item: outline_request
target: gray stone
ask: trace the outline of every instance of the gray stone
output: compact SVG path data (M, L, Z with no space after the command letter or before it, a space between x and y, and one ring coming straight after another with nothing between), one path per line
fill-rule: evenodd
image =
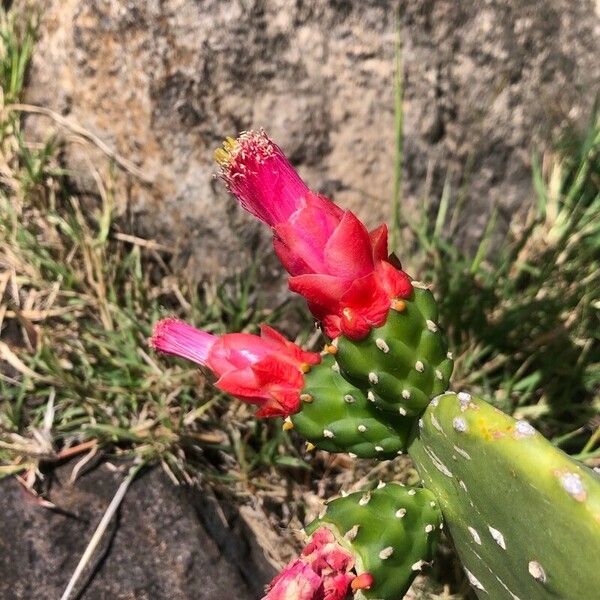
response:
M313 188L332 195L342 206L354 209L372 226L390 218L394 149L394 55L399 21L403 47L405 125L403 211L415 206L427 195L437 199L446 175L453 184L453 199L461 185L465 188L468 215L462 226L461 239L474 243L494 205L505 219L531 203L530 160L532 148L545 147L567 123L583 123L600 88L600 25L594 0L418 0L407 2L376 0L331 1L253 0L150 0L143 2L108 0L44 0L41 31L30 79L28 101L48 106L72 118L139 166L153 184L147 187L132 179L116 188L121 207L127 202L136 231L174 245L182 263L197 275L221 276L244 266L268 238L265 231L239 210L213 175L212 153L224 136L262 125L285 150ZM84 173L87 150L75 144L66 155L67 166ZM81 186L94 186L90 177L80 179Z
M80 600L221 600L225 598L256 600L261 597L264 583L272 577L272 571L253 565L250 544L233 518L230 523L224 522L223 510L211 507L201 491L175 487L158 468L140 476L132 483L121 506L76 590ZM60 598L88 542L124 476L124 472L111 470L104 464L79 478L73 486L67 482L72 465L47 475L50 486L49 498L58 508L51 511L36 504L14 479L3 480L0 485L0 599Z

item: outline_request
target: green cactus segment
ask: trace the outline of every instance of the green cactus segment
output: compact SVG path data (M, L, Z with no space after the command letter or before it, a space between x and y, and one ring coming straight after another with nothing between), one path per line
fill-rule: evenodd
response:
M370 589L355 593L354 600L399 600L405 593L416 575L431 560L441 527L441 514L433 494L424 488L410 488L394 483L380 484L376 490L355 493L331 501L323 515L306 528L309 534L322 526L330 527L340 542L352 551L356 558L357 573L368 572L372 574L374 582Z
M326 355L320 364L312 368L305 376L305 386L300 397L310 400L303 402L301 411L291 416L295 429L310 442L319 448L331 452L349 452L358 457L385 459L392 458L405 451L412 427L412 420L396 416L391 417L385 414L368 400L364 392L350 384L336 371L334 358L330 355Z
M525 421L517 421L488 404L465 393L444 395L434 399L420 420L409 450L425 483L436 495L468 577L479 598L498 600L546 600L550 598L577 600L600 597L600 476L557 449Z
M446 341L437 324L437 306L430 291L415 287L410 298L397 304L402 310L390 309L385 325L372 329L367 337L358 341L343 337L337 340L338 349L336 357L342 375L357 386L368 391L376 405L387 411L409 416L419 415L426 407L432 396L439 394L447 389L454 363L448 354Z

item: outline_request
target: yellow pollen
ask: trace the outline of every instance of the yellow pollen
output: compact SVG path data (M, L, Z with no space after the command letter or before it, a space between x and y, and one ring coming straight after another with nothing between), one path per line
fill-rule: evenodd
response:
M301 372L305 374L310 372L311 368L311 366L307 363L302 363L300 367Z
M289 417L287 417L284 421L282 428L284 431L288 431L294 428L294 424L293 423Z
M342 310L343 314L346 319L350 320L352 316L352 310L349 308L347 307Z
M313 396L307 393L304 393L300 395L300 400L304 402L309 403L313 402Z
M306 451L310 452L314 450L316 447L313 443L309 442L306 442Z
M338 350L337 346L336 346L332 344L329 344L325 346L325 351L329 354L335 355L336 354Z
M234 153L237 149L239 145L236 139L228 136L224 141L222 147L215 150L214 154L214 158L217 163L222 166L226 166L231 160Z
M406 308L406 303L402 300L394 299L391 304L391 308L399 312L403 312Z

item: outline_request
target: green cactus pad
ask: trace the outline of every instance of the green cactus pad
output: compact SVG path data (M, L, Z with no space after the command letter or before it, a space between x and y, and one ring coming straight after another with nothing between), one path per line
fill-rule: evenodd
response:
M370 402L362 391L349 383L335 369L335 361L331 355L326 355L320 364L312 368L305 376L305 386L302 391L302 397L308 397L311 401L302 403L302 410L290 417L296 430L309 441L319 448L331 452L347 452L362 458L390 459L405 451L412 426L412 420L395 415L391 417L383 412Z
M353 600L400 600L408 589L414 578L433 556L434 548L439 536L442 517L433 494L426 489L405 487L396 483L380 484L377 489L366 492L358 492L331 501L323 515L306 528L309 535L322 526L330 527L342 545L350 549L357 558L357 573L370 572L375 581L370 588L356 593Z
M344 337L338 338L336 358L343 376L361 389L365 389L376 404L384 410L407 416L418 416L426 407L431 397L447 390L454 363L447 353L447 343L437 323L438 312L434 298L429 290L414 288L411 297L397 304L402 310L390 309L385 325L372 329L366 338L357 341Z
M437 496L447 524L468 577L479 598L498 600L580 600L600 597L600 476L557 449L525 421L517 421L488 404L465 393L444 395L433 400L420 421L410 451L425 483Z

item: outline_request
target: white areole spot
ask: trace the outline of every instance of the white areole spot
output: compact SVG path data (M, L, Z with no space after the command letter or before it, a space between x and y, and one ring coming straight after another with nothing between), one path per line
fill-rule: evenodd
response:
M368 504L371 498L371 496L370 492L368 492L364 494L359 501L359 505L364 506Z
M476 543L480 546L482 544L480 536L476 529L470 526L468 526L468 530L471 535Z
M468 425L466 421L463 417L455 417L453 420L453 427L457 432L462 433L466 432L468 429Z
M340 368L338 363L336 362L335 361L331 367L331 368L334 372L338 373L340 372Z
M453 353L450 351L449 350L446 354L447 358L451 360L453 359Z
M355 402L355 398L350 394L346 394L344 397L345 402L349 403L353 403Z
M374 391L369 390L367 393L367 397L369 401L374 402L376 401L375 396L373 392Z
M384 450L384 448L380 446L375 446L375 450L378 452L383 452Z
M377 489L384 489L382 488L386 487L386 483L381 480L380 480L377 486Z
M433 398L430 403L433 407L437 407L439 404L439 396L437 396Z
M398 518L402 518L406 515L407 511L405 508L399 508L395 513L395 517Z
M545 583L547 579L545 572L543 568L539 562L535 561L530 561L528 564L528 570L532 577L541 583Z
M435 377L439 380L443 380L443 375L439 369L436 369L435 372Z
M404 454L403 450L398 450L397 452L397 456L398 454L399 456Z
M465 567L465 574L466 572L468 578L471 585L476 588L483 591L486 591L484 587L480 581Z
M515 426L515 435L518 437L527 437L535 435L536 431L530 424L530 423L525 420L518 420Z
M411 568L412 571L420 571L426 563L424 560L419 560L412 565Z
M462 489L466 492L468 491L467 488L467 487L463 480L459 480L459 484Z
M374 372L369 372L368 376L369 382L375 385L379 382L379 380L377 374Z
M355 453L351 452L349 452L348 455L349 456L352 458L357 458L357 455Z
M416 490L415 489L411 489L406 493L410 496L414 496L416 494Z
M422 373L425 369L424 364L422 361L418 360L415 364L415 368L418 372Z
M498 530L488 525L488 528L490 533L492 537L496 542L502 549L506 550L506 545L504 537L502 533Z
M428 330L434 333L438 331L438 327L435 322L429 319L426 320L426 325Z
M357 430L362 433L366 432L367 428L365 425L361 424L359 426L358 424Z
M323 431L323 436L326 438L334 438L335 435L331 430L325 429Z
M427 533L431 533L433 531L434 527L433 525L429 524L428 523L425 527L425 532Z
M403 407L399 407L399 414L403 416L406 416L407 414L407 410Z
M579 475L575 473L566 473L561 475L560 482L565 491L578 500L583 501L586 495L586 489Z
M460 405L461 411L464 411L463 412L468 408L471 401L471 396L469 393L465 392L459 392L457 395Z
M404 399L408 400L411 398L411 394L409 390L407 389L403 389L401 394Z
M376 341L376 345L382 352L387 353L390 351L388 344L381 338L377 338Z
M389 546L380 551L379 556L380 560L385 560L391 557L394 551L393 546Z
M422 418L420 418L418 422L419 428L423 428L424 424L424 422Z

